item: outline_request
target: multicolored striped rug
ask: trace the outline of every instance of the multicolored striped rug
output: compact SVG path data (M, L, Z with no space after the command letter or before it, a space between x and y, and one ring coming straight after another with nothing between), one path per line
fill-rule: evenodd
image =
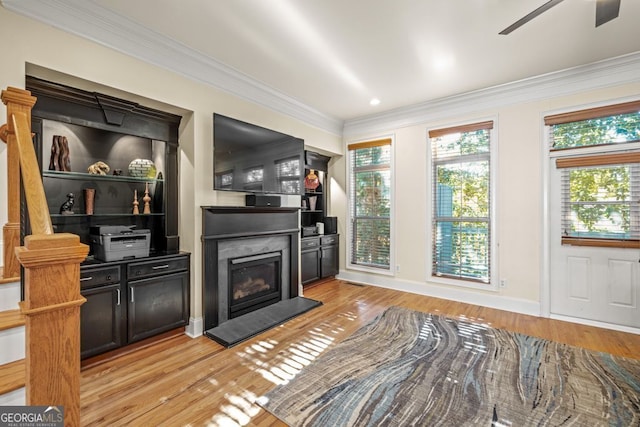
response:
M494 328L482 324L462 321L396 307L392 307L306 367L289 383L278 386L258 400L264 408L291 426L489 426L640 426L640 360L627 359Z

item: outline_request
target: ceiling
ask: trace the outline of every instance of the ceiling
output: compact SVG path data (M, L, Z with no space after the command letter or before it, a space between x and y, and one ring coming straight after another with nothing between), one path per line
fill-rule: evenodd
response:
M205 58L211 69L223 67L260 90L276 94L315 112L342 122L412 105L520 80L640 51L640 0L622 0L619 17L595 29L595 0L566 0L508 35L498 35L500 31L548 0L350 0L97 0L1 0L5 7L132 54L136 43L150 47L150 43L172 47L174 51ZM80 18L62 23L54 20L47 9L31 7L25 3L55 4L58 9ZM126 39L103 39L92 29L105 26L105 22L128 34ZM178 59L168 66L186 76L195 72ZM381 101L376 107L368 103L375 97Z

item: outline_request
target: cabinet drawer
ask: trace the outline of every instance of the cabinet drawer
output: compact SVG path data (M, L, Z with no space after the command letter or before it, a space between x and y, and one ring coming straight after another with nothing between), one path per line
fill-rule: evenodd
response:
M80 275L80 284L82 289L92 288L101 285L113 283L118 283L120 280L120 266L110 266L108 267L100 266L98 267L93 267L81 268Z
M128 266L128 279L133 280L141 278L150 277L188 270L189 266L189 257L183 255L182 257L157 259L149 261L130 263Z
M313 238L309 238L301 239L301 250L305 250L306 249L319 247L320 243L320 242L319 238L315 237Z
M338 244L339 238L340 237L336 234L334 235L330 235L322 236L321 239L321 244L323 245L327 245Z

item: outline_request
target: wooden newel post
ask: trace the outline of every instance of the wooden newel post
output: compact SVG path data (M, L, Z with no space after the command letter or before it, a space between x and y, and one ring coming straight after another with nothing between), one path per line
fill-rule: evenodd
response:
M25 300L20 304L26 319L26 334L28 338L26 350L26 400L28 405L63 405L65 414L65 426L80 426L80 307L86 300L80 293L80 263L85 260L89 250L87 245L81 244L78 235L65 233L46 235L31 235L26 237L24 246L16 249L17 258L25 269Z

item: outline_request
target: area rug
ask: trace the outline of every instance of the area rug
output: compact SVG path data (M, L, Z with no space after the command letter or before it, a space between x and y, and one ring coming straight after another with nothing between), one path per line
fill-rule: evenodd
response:
M291 426L557 426L640 426L640 360L627 359L490 327L484 324L457 320L441 316L392 307L306 367L291 381L277 387L258 399L258 403L278 418Z

